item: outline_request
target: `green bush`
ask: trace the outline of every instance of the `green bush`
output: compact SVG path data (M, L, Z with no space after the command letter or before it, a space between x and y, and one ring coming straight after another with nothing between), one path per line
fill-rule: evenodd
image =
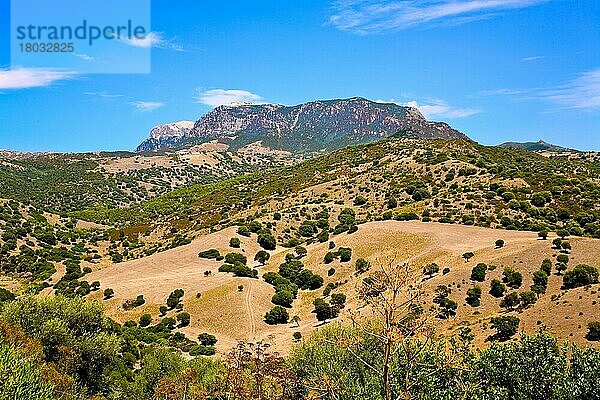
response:
M486 264L484 263L479 263L474 267L473 268L471 274L470 279L475 281L482 282L485 280L486 273L488 268Z
M520 321L518 317L512 316L503 316L499 317L495 317L491 318L491 323L493 328L496 329L496 333L495 338L501 341L507 340L516 334Z
M198 335L198 340L202 346L214 346L217 342L217 340L216 336L206 333L202 333Z
M491 282L490 291L489 293L493 296L497 298L505 296L504 295L505 290L506 292L506 287L502 282L497 279L493 279Z
M282 324L288 323L289 315L286 309L280 306L276 306L266 313L264 317L264 321L269 325Z
M198 257L203 258L211 259L215 259L220 257L220 254L218 250L214 249L208 249L210 250L203 251L198 254Z
M139 322L140 327L145 327L149 326L152 321L152 318L150 314L144 314L140 317Z
M600 322L596 321L595 321L588 323L588 331L586 335L586 339L590 341L600 341Z
M570 289L588 285L598 283L599 273L596 267L584 264L579 264L574 268L564 274L563 279L563 285L566 289Z
M476 307L480 306L481 302L481 297L482 291L480 286L477 285L467 290L467 295L466 302L472 307Z

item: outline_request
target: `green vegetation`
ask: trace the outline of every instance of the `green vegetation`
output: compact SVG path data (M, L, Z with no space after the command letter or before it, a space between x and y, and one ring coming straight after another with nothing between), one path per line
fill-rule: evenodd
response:
M266 313L264 317L264 321L268 324L272 325L279 324L283 324L287 323L289 319L289 315L286 309L280 306L274 306L271 310Z
M475 281L482 282L485 280L485 277L488 267L485 263L479 263L474 267L473 267L470 279Z
M579 264L570 271L566 272L563 277L563 284L564 288L569 289L593 284L598 283L599 274L597 268L595 267L583 264Z

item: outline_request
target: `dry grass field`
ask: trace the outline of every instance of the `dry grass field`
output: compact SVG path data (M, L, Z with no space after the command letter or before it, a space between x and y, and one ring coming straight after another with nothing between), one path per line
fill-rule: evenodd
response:
M302 260L305 266L324 277L325 283L338 282L342 284L333 292L344 292L348 297L346 310L341 313L339 320L348 320L347 310L358 307L354 289L366 275L356 276L354 270L356 258L366 258L374 267L394 258L400 262L407 262L419 270L427 263L436 262L441 268L450 267L450 272L444 275L440 273L421 283L427 294L424 307L431 307L435 288L439 285L449 285L452 290L450 297L459 304L456 316L447 320L431 319L439 334L453 333L463 326L469 326L475 335L477 345L484 346L486 338L492 334L489 318L507 312L499 307L500 300L489 295L490 281L495 278L501 279L504 267L511 266L523 274L523 283L519 291L529 290L533 272L538 270L543 258L553 258L557 252L551 248L551 237L541 241L535 233L491 229L461 225L416 222L383 221L363 224L355 234L340 234L332 238L337 248L343 246L352 248L352 261L343 263L338 260L326 265L323 259L328 250L328 243L316 243L307 246L308 254ZM102 289L113 288L116 297L105 302L108 314L121 322L137 318L148 311L158 321L158 307L164 304L169 293L178 288L184 289L184 309L191 314L191 324L182 331L192 338L205 331L219 338L217 350L223 353L239 340L270 340L278 351L285 353L293 343L292 332L299 331L305 336L322 326L312 312L312 303L323 291L301 291L289 314L300 317L299 327L294 324L270 326L263 321L264 314L273 306L270 301L275 289L260 279L241 278L217 271L222 262L198 258L199 251L215 248L222 254L232 251L245 253L250 263L259 248L255 234L248 238L236 234L235 228L229 228L196 239L190 244L147 257L118 264L98 270L87 276L88 281L100 280ZM588 320L600 320L598 287L561 291L562 277L554 274L549 277L548 291L529 309L510 312L521 319L520 328L531 334L543 326L560 339L589 344L584 337ZM600 265L600 240L573 237L569 268L581 263ZM480 262L497 267L488 272L485 281L479 284L482 288L481 306L473 308L465 303L466 292L475 282L470 281L471 268ZM260 276L268 271L277 271L286 253L294 250L278 247L265 266L259 268ZM133 299L140 294L144 294L146 305L126 312L121 306L124 300ZM240 237L242 249L233 249L228 246L230 237ZM461 256L470 250L476 255L467 263ZM494 243L498 239L504 240L505 246L497 250ZM327 271L333 267L337 271L328 278ZM97 292L90 297L100 299L101 293ZM205 276L205 271L211 271L211 276Z

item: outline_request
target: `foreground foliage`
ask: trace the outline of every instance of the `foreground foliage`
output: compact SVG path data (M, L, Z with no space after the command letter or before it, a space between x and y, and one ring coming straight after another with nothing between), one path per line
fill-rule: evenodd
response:
M369 331L336 324L326 326L295 346L287 360L270 351L267 343L241 343L219 361L204 357L187 359L165 342L146 344L136 339L132 331L109 320L96 302L61 297L38 299L27 297L4 303L0 316L0 399L142 399L273 400L280 399L385 400L385 385L389 386L391 399L472 399L591 400L600 398L597 388L600 383L600 351L559 343L544 331L532 336L521 335L517 340L505 343L493 342L489 348L482 350L472 349L470 331L466 327L454 338L405 336L391 344L378 338L376 327ZM379 372L387 364L389 373L386 383Z

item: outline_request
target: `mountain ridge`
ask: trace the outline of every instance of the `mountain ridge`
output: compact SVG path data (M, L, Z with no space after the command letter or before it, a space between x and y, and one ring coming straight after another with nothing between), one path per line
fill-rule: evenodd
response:
M400 132L409 134L419 138L466 138L466 135L445 123L428 121L415 107L401 106L394 103L379 103L359 97L345 99L319 100L292 106L276 104L242 104L220 105L196 121L192 129L188 132L172 128L171 124L161 125L152 129L150 138L141 143L135 151L159 150L166 147L177 148L187 147L213 140L225 142L235 149L260 141L269 148L294 152L310 152L339 149L351 144L366 143L394 135ZM156 130L161 132L161 136L156 136Z
M502 143L498 145L498 147L507 148L519 149L536 152L537 151L548 151L560 153L569 152L582 152L579 150L573 149L560 146L552 144L540 139L539 141L535 142L517 142L511 141Z

